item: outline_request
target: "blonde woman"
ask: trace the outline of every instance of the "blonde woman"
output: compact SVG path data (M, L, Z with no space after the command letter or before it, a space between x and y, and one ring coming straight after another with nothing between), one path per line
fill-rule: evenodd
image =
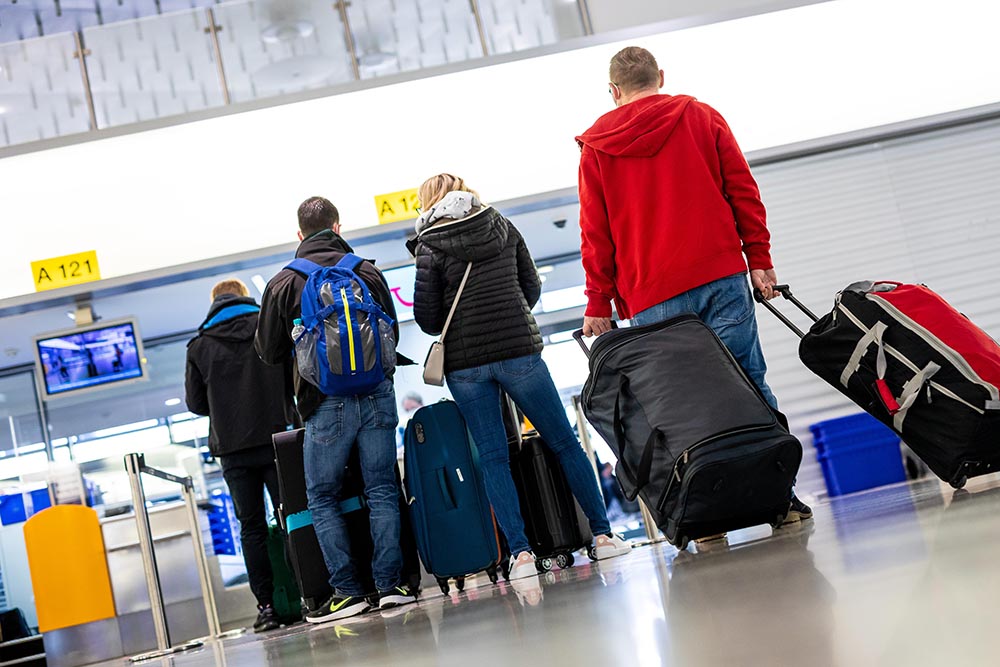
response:
M477 193L458 177L444 173L425 181L418 192L423 211L416 225L418 236L413 247L417 266L414 313L417 324L428 334L439 335L469 262L473 266L447 336L445 366L447 383L478 447L487 493L512 552L511 579L523 578L537 574L510 471L508 449L501 410L500 389L513 398L558 458L573 492L589 520L598 560L629 552L629 545L611 532L603 501L593 470L574 433L541 353L544 343L531 311L541 294L541 281L521 234L499 211L482 203Z

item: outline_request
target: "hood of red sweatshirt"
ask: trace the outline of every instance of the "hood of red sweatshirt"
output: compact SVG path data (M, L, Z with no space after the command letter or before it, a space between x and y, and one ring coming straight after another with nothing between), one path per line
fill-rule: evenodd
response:
M673 131L688 105L695 99L685 95L656 95L640 99L618 108L604 115L588 130L576 139L579 144L613 156L638 157L650 157L659 152Z

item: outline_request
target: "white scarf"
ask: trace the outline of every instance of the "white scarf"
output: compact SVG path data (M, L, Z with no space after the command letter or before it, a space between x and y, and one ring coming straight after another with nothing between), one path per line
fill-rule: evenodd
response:
M415 229L418 235L443 219L450 219L455 220L467 217L475 211L483 206L479 199L472 193L460 191L452 191L431 208L421 214L416 223Z

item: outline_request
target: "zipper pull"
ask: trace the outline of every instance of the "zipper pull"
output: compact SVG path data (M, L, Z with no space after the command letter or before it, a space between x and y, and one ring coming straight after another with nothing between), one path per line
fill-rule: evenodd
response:
M932 404L932 399L931 386L932 385L928 384L927 389L927 402L928 404Z
M684 450L683 455L683 463L686 465L688 463L689 457L689 450Z
M679 468L675 467L674 471L674 475L677 481L682 482L680 473Z

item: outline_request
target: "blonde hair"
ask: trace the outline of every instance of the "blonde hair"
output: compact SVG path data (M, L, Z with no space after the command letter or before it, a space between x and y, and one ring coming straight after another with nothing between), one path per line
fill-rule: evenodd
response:
M418 193L421 208L425 210L429 209L442 200L448 192L457 191L468 192L479 198L479 194L474 190L468 187L462 178L446 173L441 173L426 180L419 188Z
M245 297L249 296L249 291L245 283L237 278L231 278L220 281L212 288L211 295L212 302L221 295L232 295L241 297Z

